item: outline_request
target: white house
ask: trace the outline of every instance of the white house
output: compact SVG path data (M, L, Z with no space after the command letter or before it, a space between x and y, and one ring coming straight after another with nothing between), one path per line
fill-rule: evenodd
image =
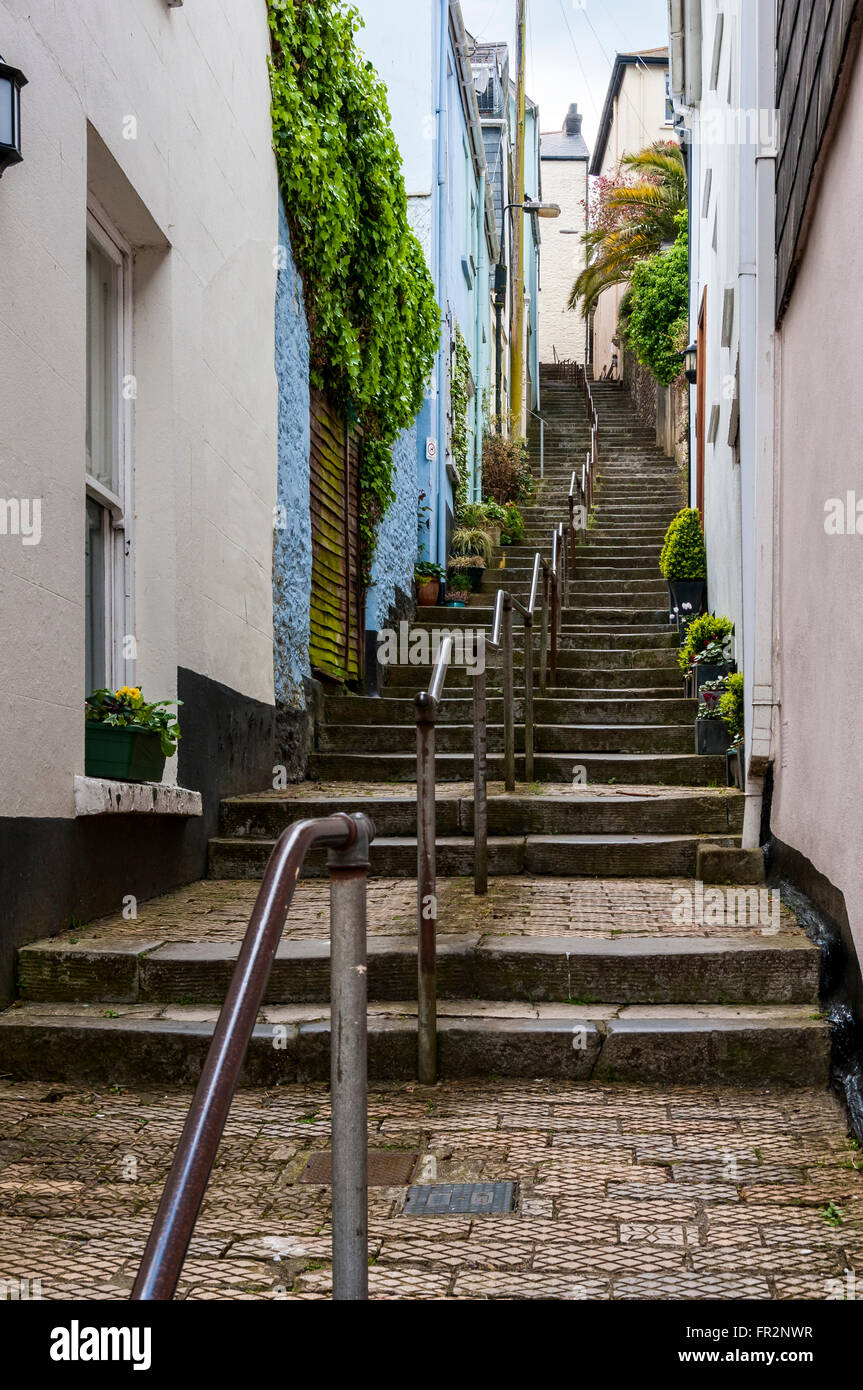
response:
M568 307L572 286L584 267L585 253L583 239L587 223L588 173L590 154L582 133L582 116L574 102L569 108L561 131L542 133L540 147L541 175L544 201L560 206L561 218L548 222L543 239L542 273L539 300L540 361L568 360L584 364L587 355L588 329L579 312Z

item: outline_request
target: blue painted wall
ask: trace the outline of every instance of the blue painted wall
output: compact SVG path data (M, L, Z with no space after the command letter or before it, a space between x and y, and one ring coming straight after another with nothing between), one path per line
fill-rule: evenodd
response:
M275 364L279 391L277 512L274 533L274 653L276 701L297 709L305 706L303 678L309 675L309 607L312 567L310 504L310 433L309 338L302 284L293 259L287 222L280 200L279 217L280 262L275 303Z
M417 426L400 435L393 450L395 499L379 527L377 552L372 574L372 586L367 595L366 624L368 629L378 631L387 624L394 608L403 609L406 600L411 599L414 567L417 554L417 499L418 495Z

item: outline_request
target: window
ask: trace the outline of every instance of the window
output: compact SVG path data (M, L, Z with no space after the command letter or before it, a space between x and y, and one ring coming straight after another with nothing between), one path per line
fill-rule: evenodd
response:
M86 693L105 686L115 687L131 679L124 635L130 631L129 533L130 441L129 414L131 395L128 368L130 352L130 257L128 248L102 221L91 215L88 219L86 281L86 509L85 538L85 635Z
M671 92L671 80L670 73L666 73L665 78L665 124L669 125L673 125L674 121L674 107Z

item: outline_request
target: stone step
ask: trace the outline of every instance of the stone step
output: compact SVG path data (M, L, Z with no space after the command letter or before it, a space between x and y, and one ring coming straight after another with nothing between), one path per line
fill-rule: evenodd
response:
M737 835L742 831L744 798L741 793L723 789L697 794L652 790L643 796L636 793L591 792L587 787L567 794L557 787L552 794L491 794L488 799L488 826L491 836L575 834L632 834ZM275 839L291 823L302 818L324 816L344 808L344 798L292 796L278 793L263 793L223 800L220 811L220 832L222 839ZM416 798L411 794L362 797L363 810L373 819L378 837L415 837L417 825ZM443 787L437 796L436 825L439 835L449 837L473 832L473 796L451 795Z
M466 1000L441 1003L438 1031L439 1072L442 1078L490 1076L702 1085L827 1086L829 1075L830 1036L827 1024L806 1005L728 1005L534 1006L492 1005ZM22 1004L0 1015L0 1069L10 1076L88 1085L189 1085L197 1082L212 1035L217 1011L149 1006L121 1006L115 1019L100 1016L99 1006ZM254 1030L240 1085L266 1087L329 1080L330 1027L324 1006L275 1006L265 1009ZM416 1075L416 1022L408 1000L370 1010L368 1044L369 1076L374 1080L414 1080Z
M685 754L693 749L696 708L693 701L689 723L640 725L632 724L535 724L535 747L538 752L565 753L576 759L580 752L623 753L655 752ZM366 752L410 752L416 749L415 721L410 720L400 724L320 724L317 733L317 750L320 754L347 752L361 747ZM475 740L473 724L449 724L441 721L436 734L436 746L443 753L472 753ZM502 752L504 744L503 725L489 724L486 729L489 752ZM516 750L524 749L524 728L516 724L515 733Z
M579 701L562 698L553 699L536 694L533 717L538 725L638 725L691 724L697 714L697 702L693 700L598 700ZM408 692L401 698L391 695L374 698L354 696L331 696L324 700L324 722L329 726L415 723L414 697ZM441 701L438 712L438 725L471 724L473 716L473 698L452 696ZM493 727L503 724L503 696L494 696L487 701L488 720ZM523 722L524 714L523 700L517 699L514 713L517 724Z
M572 783L575 768L583 769L586 785L619 783L628 786L665 786L720 787L726 785L726 758L722 756L698 756L694 754L592 753L565 754L536 753L533 779L538 783ZM416 755L409 753L325 753L315 752L310 755L310 777L316 781L414 783L416 779ZM465 753L437 753L435 765L439 782L471 782L473 777L473 755ZM503 755L493 753L488 756L489 780L503 781ZM516 757L516 779L524 783L524 758Z
M739 843L737 836L708 835L586 835L488 836L488 871L491 876L504 877L525 874L559 877L603 877L694 876L698 845L704 843L733 847ZM210 841L208 874L211 879L259 879L274 848L275 840L238 838L215 838ZM370 876L384 878L415 878L417 869L417 842L412 836L377 837L370 852ZM452 837L437 835L437 874L450 878L474 876L473 838L466 835ZM311 854L304 865L303 878L322 877L327 874L325 852Z
M817 1004L821 953L804 937L797 935L734 937L620 937L608 940L574 936L522 937L476 933L463 936L439 935L437 953L437 998L540 1003L673 1004ZM21 995L27 1002L65 1004L218 1004L223 1000L238 958L239 942L173 942L151 949L128 949L121 954L97 943L86 949L48 942L21 950L19 958ZM326 938L282 940L276 953L264 1000L265 1004L329 1003L330 993L330 941ZM376 1003L416 998L417 947L414 935L368 939L368 998Z

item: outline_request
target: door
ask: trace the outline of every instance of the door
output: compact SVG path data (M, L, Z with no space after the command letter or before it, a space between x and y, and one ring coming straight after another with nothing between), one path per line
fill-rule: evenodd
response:
M322 392L311 391L310 507L312 538L312 577L310 611L310 663L315 673L338 682L357 683L363 680L364 656L364 596L361 583L359 481L360 433Z

